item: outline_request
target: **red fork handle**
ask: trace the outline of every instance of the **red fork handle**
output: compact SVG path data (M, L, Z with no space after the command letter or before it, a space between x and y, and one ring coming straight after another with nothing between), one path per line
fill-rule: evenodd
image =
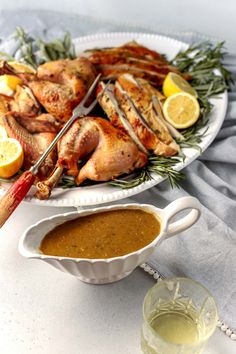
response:
M0 228L1 228L13 212L21 202L24 198L33 184L35 180L36 176L31 172L29 171L25 171L17 180L8 190L5 195L1 198L0 203Z

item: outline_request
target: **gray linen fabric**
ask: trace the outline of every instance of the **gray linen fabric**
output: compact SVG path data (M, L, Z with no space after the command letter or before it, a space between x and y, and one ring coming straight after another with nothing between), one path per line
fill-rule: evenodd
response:
M236 331L236 187L236 92L235 87L229 94L229 104L227 114L223 126L215 140L199 159L193 162L189 167L185 168L186 180L182 183L181 188L172 190L166 181L153 188L127 200L154 204L159 207L164 207L171 201L181 196L190 195L196 196L201 202L203 206L203 215L194 227L172 239L162 244L151 258L149 264L166 276L187 276L199 281L210 289L217 301L221 319L229 326ZM3 39L9 36L14 30L17 25L22 26L28 31L50 38L56 37L66 30L70 31L73 37L94 33L110 31L134 31L165 34L189 43L206 40L208 37L198 34L190 33L178 33L174 31L163 32L161 29L134 27L127 24L116 24L92 18L75 15L67 15L55 12L33 11L19 11L15 12L4 11L0 12L0 32ZM236 78L236 47L231 43L226 43L227 48L230 53L225 62ZM1 42L1 50L12 48L12 41Z

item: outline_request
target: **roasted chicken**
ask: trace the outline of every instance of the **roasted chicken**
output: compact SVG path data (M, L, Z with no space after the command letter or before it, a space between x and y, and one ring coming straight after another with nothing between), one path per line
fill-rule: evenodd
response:
M63 136L58 145L58 159L56 167L52 175L47 180L37 183L37 198L44 199L49 197L52 189L58 182L60 177L64 170L67 170L68 174L75 176L77 185L80 185L86 178L95 181L107 181L113 179L122 174L129 173L138 168L145 166L147 159L147 155L140 151L132 140L127 134L112 126L109 122L104 119L96 117L87 117L79 120L74 123L67 133ZM86 159L87 161L79 170L78 166L78 160Z
M36 116L40 111L38 101L46 111L54 116L58 120L63 123L67 121L70 117L73 109L83 98L96 76L96 69L90 62L88 59L82 57L73 60L65 59L49 62L39 66L36 74L18 73L10 66L6 62L0 61L0 74L8 74L18 76L23 82L25 86L19 86L12 102L11 111L14 111L28 113L30 112Z
M179 147L175 142L169 132L165 124L158 115L153 104L153 96L157 97L161 100L163 96L146 81L142 79L137 79L129 74L125 74L118 77L115 85L110 85L109 89L99 100L100 104L113 124L118 127L128 132L142 150L150 151L157 155L164 156L172 156L179 152ZM98 95L104 87L105 83L100 83L97 91Z
M129 73L136 77L142 78L147 80L152 84L157 87L161 86L168 72L175 72L180 74L176 67L170 65L167 60L163 56L156 52L144 47L133 41L120 47L112 48L107 48L89 51L89 61L94 64L98 72L102 73L102 79L106 80L109 79L117 79L118 76L125 73ZM189 75L184 77L188 79Z
M21 126L14 117L14 116L9 114L1 117L1 123L6 130L9 137L14 138L20 142L23 148L24 154L24 160L23 169L29 169L40 157L54 138L56 133L43 132L36 134L30 134L28 130ZM40 178L47 176L52 170L56 162L56 154L54 150L46 159L40 169L38 176Z
M80 58L72 60L67 59L49 62L39 66L36 78L28 83L35 96L48 113L50 113L62 122L66 122L70 118L73 109L83 98L96 76L96 71L92 64L85 58Z
M49 62L39 66L35 74L18 72L5 62L0 60L0 74L17 75L21 80L21 84L17 86L15 94L11 97L0 95L0 124L4 126L9 136L18 140L22 145L24 152L24 169L28 169L37 161L66 121L70 118L74 107L82 100L91 84L95 79L97 72L101 72L104 80L113 79L105 93L101 95L106 84L102 81L97 85L97 96L102 112L93 112L94 116L80 118L75 122L60 140L55 150L49 155L40 169L37 180L37 186L36 198L47 199L63 174L74 176L76 185L80 185L87 179L94 181L108 181L143 167L147 164L149 154L155 154L159 156L171 156L179 153L179 146L174 140L163 117L161 105L165 98L157 88L161 85L167 73L171 71L178 72L163 56L132 41L122 47L89 51L88 58L82 57L73 60L65 59Z

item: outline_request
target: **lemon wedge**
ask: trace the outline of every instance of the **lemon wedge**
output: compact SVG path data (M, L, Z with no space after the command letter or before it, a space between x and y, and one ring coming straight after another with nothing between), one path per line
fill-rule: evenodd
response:
M32 67L29 65L25 64L15 61L9 61L8 64L12 67L18 72L25 73L32 73L32 74L36 73L36 70Z
M19 78L15 76L11 75L1 75L0 78L0 94L5 94L3 95L11 96L14 92L16 89L17 85L21 84L22 82L23 81Z
M184 129L189 127L193 125L198 119L200 115L200 107L198 102L195 97L188 93L181 92L168 97L164 103L163 108L163 112L166 120L174 127L178 129Z
M197 97L197 93L194 88L191 87L191 86L184 78L177 74L172 72L169 72L164 81L162 89L165 96L168 97L172 96L172 95L177 93L184 92L188 93L195 97Z
M7 139L0 140L0 177L5 178L9 178L13 176L14 174L18 172L22 165L23 164L24 156L23 150L21 144L15 139L9 138L5 138Z
M7 137L7 133L4 127L0 125L0 140L6 139Z

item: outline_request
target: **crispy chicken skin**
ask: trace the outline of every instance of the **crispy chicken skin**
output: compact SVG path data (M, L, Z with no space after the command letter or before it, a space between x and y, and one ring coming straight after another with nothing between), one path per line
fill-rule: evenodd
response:
M11 103L13 99L12 97L9 97L2 94L0 94L0 118L3 114L4 115L10 111L11 111ZM1 121L0 119L0 123L1 125Z
M6 130L9 137L13 138L19 141L23 148L24 154L24 160L23 169L29 169L37 161L55 137L55 133L46 132L42 132L37 134L31 134L23 127L22 127L12 115L8 114L9 115L2 116L2 124ZM44 178L51 172L54 167L56 160L56 154L54 150L53 152L48 155L40 169L38 175L39 178Z
M23 86L19 85L18 85L14 96L10 106L11 110L12 111L25 113L29 113L33 116L35 116L39 114L41 110L39 104L30 89L30 88L24 85Z
M91 53L89 57L92 63L97 64L95 63L102 62L100 58L104 58L104 60L107 56L111 59L111 55L116 56L116 58L136 58L136 59L152 61L155 63L164 64L168 64L168 63L164 56L141 45L134 41L131 41L119 47L105 48L97 50L91 50ZM108 63L113 64L114 64L114 61Z
M142 78L147 80L155 86L161 86L166 76L170 72L174 72L182 75L177 68L169 64L165 57L158 53L142 46L133 41L126 44L120 47L110 48L105 48L101 50L93 50L90 52L89 59L96 67L97 71L101 73L104 80L111 79L117 79L118 76L122 74L129 73L136 77ZM184 77L188 79L189 75Z
M73 109L82 99L85 95L89 87L90 87L96 76L96 71L92 64L85 57L72 60L66 59L62 60L52 61L39 66L37 73L37 79L29 82L29 86L38 100L46 110L49 113L53 115L62 122L66 122L70 118Z
M107 181L113 179L122 174L130 172L137 168L143 167L147 162L147 155L140 151L132 140L127 134L112 126L112 124L103 118L95 117L85 117L75 122L69 130L62 138L58 146L58 161L55 169L53 173L48 179L37 184L38 190L36 196L40 199L45 199L50 196L52 188L57 184L64 169L68 170L69 174L76 176L76 184L81 184L84 180L89 179L95 181ZM79 171L78 169L78 161L85 158L87 161Z
M70 117L72 113L73 108L79 103L80 99L76 99L72 90L69 86L64 85L44 80L39 81L33 81L29 83L29 86L38 100L46 110L49 113L54 116L63 123L67 121Z
M84 121L85 135L82 134L81 141L86 140L86 129L90 129L90 126L97 131L96 147L92 155L81 169L76 179L77 184L81 183L86 179L90 179L96 181L107 181L115 178L122 174L132 172L134 169L143 167L147 161L147 157L144 153L140 151L132 140L128 135L112 126L109 122L101 118L87 118ZM94 145L96 140L92 138Z
M33 134L36 133L46 132L51 133L58 133L60 130L62 126L52 115L45 113L39 115L39 116L35 117L30 114L14 112L12 114L18 123L28 131L28 132Z
M75 95L80 95L87 92L82 91L87 90L90 86L94 80L96 76L96 71L93 65L85 58L81 57L73 60L66 59L54 61L49 62L39 66L37 71L37 75L39 79L47 80L53 82L64 84L71 87Z

